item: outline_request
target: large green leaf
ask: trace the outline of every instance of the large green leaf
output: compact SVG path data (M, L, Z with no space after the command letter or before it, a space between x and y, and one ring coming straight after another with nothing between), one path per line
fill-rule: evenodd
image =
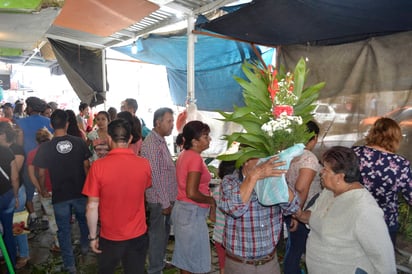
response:
M301 58L298 62L295 68L294 73L294 93L299 97L301 96L304 85L305 79L306 73L305 75L306 68L306 64L303 58Z
M236 160L238 166L248 159L252 157L260 158L269 156L274 154L281 150L298 143L307 142L312 135L307 133L306 122L312 119L313 104L318 97L320 89L324 87L324 83L319 83L304 89L304 85L307 74L306 63L302 57L298 62L294 70L294 93L298 98L296 105L294 105L294 115L300 116L304 123L302 124L293 123L289 127L292 133L284 130L277 130L273 132L271 136L262 130L262 125L274 119L272 112L272 105L273 103L268 90L268 86L272 80L273 72L272 68L265 69L261 64L245 62L241 67L247 79L235 77L235 79L243 89L243 96L246 107L235 107L233 114L222 113L222 121L236 123L242 126L245 132L237 132L230 135L226 135L222 138L228 141L228 146L234 142L243 144L239 152L229 156L225 154L224 159ZM284 66L280 66L276 76L277 80L287 79ZM283 91L282 96L288 96Z

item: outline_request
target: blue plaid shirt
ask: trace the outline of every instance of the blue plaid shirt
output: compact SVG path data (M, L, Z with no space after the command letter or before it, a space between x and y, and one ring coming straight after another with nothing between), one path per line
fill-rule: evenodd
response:
M249 259L258 259L270 254L275 249L280 237L283 221L283 214L288 215L297 211L299 207L299 199L297 194L290 203L272 206L264 206L259 203L256 194L254 190L248 202L243 203L240 196L240 186L242 182L239 171L235 171L232 175L225 176L222 182L222 195L219 204L220 209L225 213L225 228L223 238L224 245L227 251L238 256Z

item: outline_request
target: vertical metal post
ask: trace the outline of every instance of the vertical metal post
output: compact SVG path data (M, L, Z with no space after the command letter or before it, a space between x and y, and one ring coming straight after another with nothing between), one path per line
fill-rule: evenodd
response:
M195 73L194 69L195 65L194 66L195 55L194 51L196 35L191 32L194 30L194 24L195 20L193 14L190 14L187 19L188 23L187 32L188 39L187 50L187 99L189 103L194 102L195 98Z
M0 237L0 248L6 263L8 269L10 274L15 274L13 265L12 264L9 256L5 245L3 240L3 236L1 234Z

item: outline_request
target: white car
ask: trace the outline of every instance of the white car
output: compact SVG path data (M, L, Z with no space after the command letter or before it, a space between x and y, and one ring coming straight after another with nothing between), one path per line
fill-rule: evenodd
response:
M316 105L316 106L313 112L314 118L320 125L325 125L336 124L340 125L345 124L358 124L364 118L364 114L357 113L355 112L351 112L341 107L337 107L336 109L330 105L325 103L320 103Z

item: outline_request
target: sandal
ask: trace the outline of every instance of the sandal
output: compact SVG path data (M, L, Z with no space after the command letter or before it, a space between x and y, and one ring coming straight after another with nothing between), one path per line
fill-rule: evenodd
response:
M18 269L20 269L26 266L27 262L31 259L28 257L19 257L17 260L15 268Z
M53 244L50 248L49 250L52 252L57 252L55 253L61 252L61 251L60 247L55 244Z

